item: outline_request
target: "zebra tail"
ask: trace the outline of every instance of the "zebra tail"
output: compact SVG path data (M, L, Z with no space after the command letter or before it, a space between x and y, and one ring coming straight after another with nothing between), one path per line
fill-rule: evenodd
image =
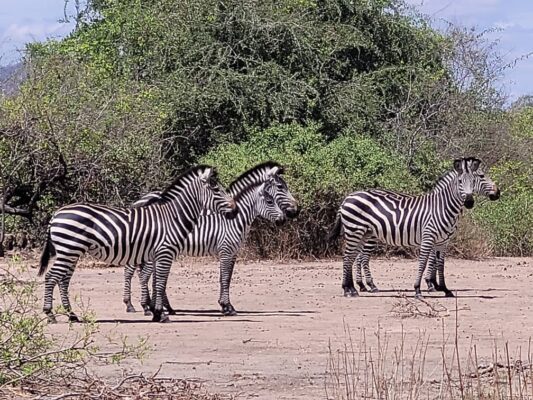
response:
M332 229L329 233L327 237L327 243L331 243L337 239L341 233L342 227L341 215L338 213L336 218L335 223Z
M38 272L38 276L42 276L45 272L47 268L49 263L50 257L51 256L55 255L55 250L53 244L51 240L50 232L48 229L47 238L41 255L40 264L40 268Z

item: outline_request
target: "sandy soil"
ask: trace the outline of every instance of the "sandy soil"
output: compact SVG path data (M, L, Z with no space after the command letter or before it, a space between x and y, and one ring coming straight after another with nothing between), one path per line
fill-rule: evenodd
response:
M406 345L414 345L423 330L430 338L427 359L429 375L439 360L439 348L443 335L442 322L444 318L446 338L454 333L456 301L437 294L426 295L429 301L448 310L441 318L399 318L390 311L402 292L411 296L416 267L415 260L373 260L372 267L375 281L381 290L378 294L363 294L358 298L343 298L341 287L341 262L332 260L282 264L273 262L237 263L232 286L232 302L240 315L233 317L221 317L218 305L218 265L214 260L177 261L173 269L168 290L172 305L181 311L166 324L151 323L141 312L127 314L122 303L122 270L117 268L99 269L77 269L71 283L71 298L80 298L94 310L102 334L116 338L126 334L131 342L139 336L148 337L152 349L143 361L127 361L122 366L131 371L152 373L161 367L159 375L200 380L210 392L235 394L238 399L325 399L324 380L328 357L328 344L334 349L341 348L346 341L345 325L356 337L365 327L370 345L375 341L374 333L379 325L393 344L399 340L403 329ZM459 336L466 347L472 339L477 345L480 358L490 357L494 338L506 339L512 348L527 348L527 339L533 335L533 260L529 258L499 258L481 261L447 260L447 283L450 288L458 291ZM65 317L59 317L60 323L48 327L52 333L63 334L69 330ZM117 376L119 367L109 366L98 372ZM138 285L134 282L134 305L138 308ZM114 347L104 339L99 339L102 349ZM60 297L56 291L56 305Z

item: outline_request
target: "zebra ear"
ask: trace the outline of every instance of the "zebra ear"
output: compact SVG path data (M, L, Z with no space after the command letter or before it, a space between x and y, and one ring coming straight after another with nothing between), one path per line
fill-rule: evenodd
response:
M281 172L279 167L275 166L269 170L267 174L269 178L271 178L275 175L276 175Z
M213 173L213 172L212 168L207 168L202 174L201 172L200 178L202 181L207 182L208 182L211 177Z
M454 170L460 174L463 172L462 164L462 160L461 159L458 159L454 160Z
M480 164L480 160L476 159L474 159L471 164L471 171L474 172L479 168Z

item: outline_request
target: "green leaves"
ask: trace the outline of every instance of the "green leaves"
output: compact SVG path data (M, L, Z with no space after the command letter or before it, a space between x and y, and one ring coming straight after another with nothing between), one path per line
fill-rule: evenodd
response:
M296 124L275 126L263 131L256 130L251 132L248 140L238 145L234 144L222 145L205 156L201 161L220 166L221 177L225 182L229 182L243 171L262 161L273 160L282 163L287 169L286 176L292 190L304 206L316 205L317 199L329 196L324 206L335 208L346 195L354 190L375 187L406 191L417 191L417 180L410 175L400 159L381 146L373 139L359 135L347 133L329 142L316 125L302 127Z

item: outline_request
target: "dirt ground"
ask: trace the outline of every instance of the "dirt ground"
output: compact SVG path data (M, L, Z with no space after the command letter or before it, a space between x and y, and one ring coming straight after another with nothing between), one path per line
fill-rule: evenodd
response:
M173 269L168 292L173 306L181 311L166 324L153 323L140 312L127 314L122 301L123 271L118 268L96 269L77 269L71 282L71 299L79 298L95 312L102 336L99 340L102 350L113 347L105 337L117 338L125 334L132 343L138 337L148 337L151 349L143 361L126 361L119 367L110 365L98 371L109 376L119 375L121 367L130 371L152 373L160 369L159 376L197 379L209 392L235 395L237 399L326 399L324 383L328 357L328 345L333 349L342 348L346 342L346 326L355 337L365 328L370 346L377 340L374 333L378 328L389 337L391 345L400 340L403 330L406 346L414 346L423 331L430 338L427 357L427 374L442 374L433 367L438 364L443 333L446 338L454 335L456 301L439 294L425 294L430 303L444 310L440 318L401 318L390 311L403 293L412 297L416 260L373 260L371 267L380 292L375 294L362 294L357 298L343 298L341 287L341 261L335 260L296 263L277 263L273 262L237 263L231 290L231 300L240 315L232 317L221 317L218 305L218 265L213 259L176 261ZM508 341L511 348L527 349L528 340L533 334L533 258L498 258L481 261L446 260L447 285L458 293L458 331L460 340L467 348L472 341L477 344L480 359L489 358L495 339ZM60 317L58 324L49 326L50 332L61 335L69 331L65 317ZM139 287L134 279L134 304L138 310ZM57 292L54 300L58 304L59 296Z

